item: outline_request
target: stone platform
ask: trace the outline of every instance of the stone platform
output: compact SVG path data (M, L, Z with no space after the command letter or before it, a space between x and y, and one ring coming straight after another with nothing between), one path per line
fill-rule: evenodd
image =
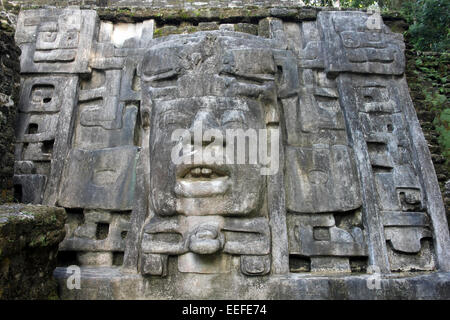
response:
M399 273L382 276L364 274L350 275L314 275L303 273L275 276L249 277L238 274L180 274L166 278L152 277L144 277L138 274L131 274L123 273L120 268L102 267L81 267L81 289L67 290L67 279L73 273L68 273L66 268L60 267L55 270L54 275L59 284L59 292L62 299L215 299L250 300L271 299L278 300L283 299L304 300L343 299L348 300L435 299L450 299L450 273L446 272L418 273ZM379 285L377 290L377 279L379 279Z

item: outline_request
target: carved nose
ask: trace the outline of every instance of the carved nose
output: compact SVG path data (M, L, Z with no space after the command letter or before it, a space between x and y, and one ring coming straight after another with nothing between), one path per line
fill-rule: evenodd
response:
M220 129L220 125L211 112L202 110L197 113L191 125L190 130L192 132L191 136L192 136L194 140L195 132L195 130L200 130L202 134L201 137L202 141L202 146L205 146L211 143L213 140L208 141L204 139L205 135L204 134L206 130L211 129ZM194 141L192 141L192 144L194 144Z
M219 124L212 113L208 111L198 111L196 115L191 127L195 127L199 122L201 122L203 126L203 130L207 130L209 129L216 128L220 125Z

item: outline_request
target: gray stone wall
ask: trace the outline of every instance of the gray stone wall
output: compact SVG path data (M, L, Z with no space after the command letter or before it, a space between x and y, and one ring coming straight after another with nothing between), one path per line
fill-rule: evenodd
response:
M15 39L24 53L21 59L22 84L17 131L15 184L22 193L21 201L66 207L68 215L66 239L60 244L60 267L79 264L97 281L114 274L126 287L130 280L153 290L125 295L116 291L108 293L108 297L210 296L186 285L197 279L205 282L196 289L212 288L207 274L222 275L216 286L228 283L240 288L239 299L252 294L252 281L272 291L287 287L276 279L282 274L297 284L297 273L315 275L347 274L351 280L374 264L384 274L421 270L425 272L448 271L448 231L440 192L428 149L409 95L406 81L403 37L387 28L380 17L361 12L292 7L293 2L276 1L281 7L253 1L228 3L216 2L204 6L192 2L150 1L148 7L86 9L82 8L22 10ZM281 169L265 180L244 166L222 169L215 166L192 168L183 176L167 156L172 146L167 132L174 122L189 128L197 116L222 129L228 116L240 114L256 126L282 130ZM127 5L132 2L84 1L83 6ZM182 109L177 118L162 115L167 110ZM56 271L61 282L67 275L63 267ZM242 114L242 105L251 106L251 116ZM76 296L87 297L87 290Z

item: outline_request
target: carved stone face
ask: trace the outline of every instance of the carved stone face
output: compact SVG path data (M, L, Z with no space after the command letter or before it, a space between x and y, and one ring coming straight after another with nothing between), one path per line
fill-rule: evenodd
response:
M276 102L276 95L274 77L276 69L271 49L264 47L264 42L254 37L232 33L211 32L188 36L182 40L180 37L170 38L155 45L144 56L142 67L142 83L143 105L150 108L150 164L152 173L150 179L151 200L156 213L160 215L182 214L187 215L250 215L259 212L264 194L265 177L260 174L260 165L248 163L248 145L246 149L246 164L208 164L204 162L189 164L174 164L171 158L171 152L177 142L171 140L173 131L177 129L188 129L194 139L194 127L201 122L203 135L207 129L215 129L222 133L224 143L214 145L215 150L222 149L224 156L226 145L231 142L226 139L226 129L254 129L256 133L265 127L265 119L268 108L272 108ZM203 136L201 140L203 150L217 141Z

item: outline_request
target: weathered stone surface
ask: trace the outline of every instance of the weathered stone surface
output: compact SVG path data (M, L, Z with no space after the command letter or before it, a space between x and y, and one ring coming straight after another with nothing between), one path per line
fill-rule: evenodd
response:
M21 60L21 72L74 73L84 73L89 71L88 64L89 56L93 38L97 23L96 12L88 10L68 9L44 9L38 10L21 11L18 18L18 23L16 35L16 42L20 47L22 51Z
M434 233L434 241L437 252L441 252L441 260L437 259L444 271L448 269L448 226L442 224L445 214L441 195L437 189L437 182L431 187L432 181L436 181L434 170L431 163L431 157L425 157L424 154L429 154L408 94L407 86L404 79L398 80L374 76L346 75L340 77L338 87L345 103L345 107L358 113L363 146L366 150L371 167L369 173L374 176L374 186L379 196L379 203L381 210L392 211L427 211L434 229L439 231ZM406 234L413 232L405 228L400 231ZM421 244L416 236L416 245ZM424 151L415 152L416 148ZM399 248L398 243L393 249ZM392 238L391 234L385 239ZM426 196L428 201L423 201Z
M322 274L308 277L300 275L261 277L252 277L236 274L203 274L181 273L171 280L177 282L180 286L175 286L166 278L144 277L140 275L121 273L118 268L99 268L85 267L81 269L82 283L87 290L68 290L66 286L67 277L71 274L64 268L56 268L55 275L60 284L62 299L189 299L231 299L256 300L260 299L319 300L341 300L345 299L362 300L408 300L417 299L422 300L439 299L446 300L450 298L449 291L450 273L402 273L379 277L380 290L372 289L366 284L375 285L373 275L364 274L354 275L326 275Z
M391 32L388 27L384 25L380 13L374 13L370 15L362 12L319 12L317 20L323 35L325 63L327 72L344 72L346 71L360 73L389 74L402 74L404 71L404 66L405 62L403 38L401 34Z
M358 208L362 204L360 196L359 185L357 178L356 169L353 164L351 148L341 145L330 146L326 145L314 145L313 148L301 148L287 147L285 156L289 159L286 168L286 183L287 209L297 212L302 213L314 212L319 213L325 212L348 211ZM340 184L343 188L336 188L336 184Z
M124 146L115 148L101 149L93 151L88 151L80 149L72 149L68 156L68 160L64 171L60 197L58 203L59 205L70 208L84 208L93 209L97 208L115 210L131 210L134 191L135 169L136 147L130 146ZM73 177L78 177L74 182Z
M30 161L35 168L25 176L20 175L20 172L16 172L15 181L16 192L21 196L18 200L22 202L42 203L54 205L55 204L64 162L69 149L69 141L71 140L73 116L79 77L70 75L36 75L22 78L22 89L20 97L18 120L16 127L16 148L15 153L17 161ZM32 180L37 188L32 188L24 182ZM35 184L39 181L39 187Z
M210 293L215 287L237 292L234 298L331 297L356 298L359 290L372 299L396 296L402 278L391 276L391 272L428 271L433 293L445 296L438 287L447 285L448 262L449 240L447 224L430 155L410 101L404 77L403 38L386 27L379 16L357 11L322 11L303 17L296 8L273 7L244 16L243 11L230 8L227 17L209 7L206 18L159 17L144 13L138 18L122 20L98 21L95 11L77 8L31 10L21 14L16 37L26 51L22 61L23 84L17 132L15 178L28 202L56 204L67 209L67 236L61 245L61 266L82 265L89 288L101 285L102 298L225 297L226 293ZM371 292L363 286L370 275L355 275L379 271L386 291ZM334 273L340 273L348 287L343 291L333 287ZM414 291L425 284L409 274L405 281ZM88 291L69 292L62 288L64 297L89 297ZM317 285L321 288L317 296L304 291ZM65 279L64 270L59 268L58 278ZM93 22L89 27L80 24L81 20ZM49 22L42 19L48 10ZM257 284L261 292L250 289ZM50 66L45 59L55 60Z
M53 272L57 264L56 260L59 243L63 240L65 234L64 225L66 217L64 209L37 205L5 204L0 207L0 299L58 299L56 282L53 277Z

